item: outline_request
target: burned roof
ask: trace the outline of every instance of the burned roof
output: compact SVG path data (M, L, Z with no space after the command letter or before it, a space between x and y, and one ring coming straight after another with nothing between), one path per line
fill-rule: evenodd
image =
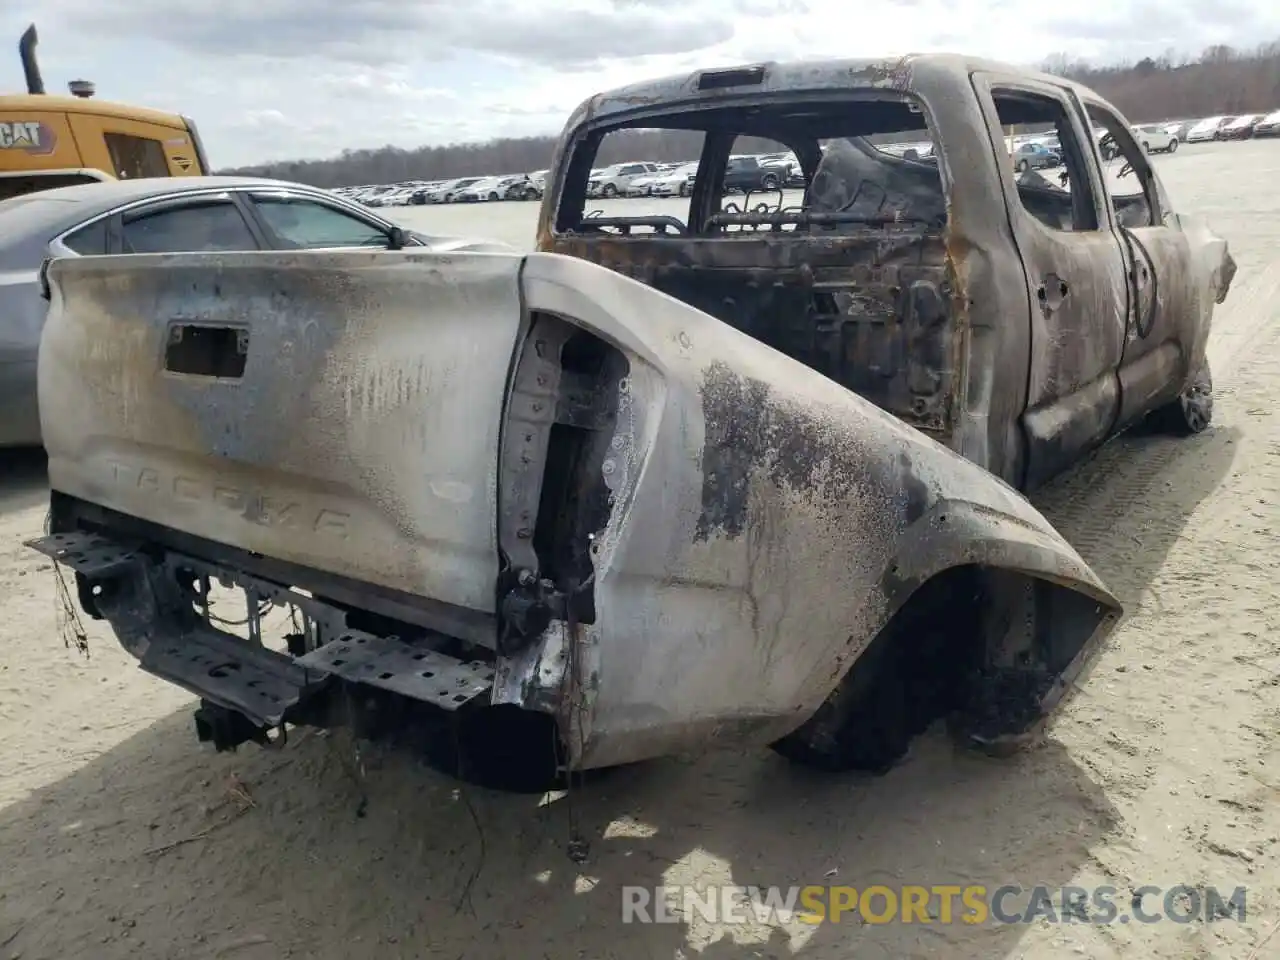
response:
M712 104L723 99L753 94L766 95L805 91L818 92L857 88L916 92L922 87L950 82L967 84L970 73L982 71L1011 75L1081 90L1073 81L1007 63L952 53L929 53L877 59L819 59L761 63L703 70L635 83L596 94L581 103L571 116L568 127L575 127L584 122L623 118L626 114L668 104Z

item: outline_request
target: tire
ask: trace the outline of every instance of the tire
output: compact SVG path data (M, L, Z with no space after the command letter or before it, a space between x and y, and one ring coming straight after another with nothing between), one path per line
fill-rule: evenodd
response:
M765 174L761 180L761 185L762 189L771 191L778 189L779 181L776 175L772 174Z
M1175 152L1178 148L1179 142L1177 138L1172 139L1168 148L1167 152L1171 154Z
M678 188L679 196L682 197L686 197L688 194L688 187L686 183L681 183Z
M1174 401L1152 412L1158 427L1165 432L1178 436L1189 437L1203 432L1211 424L1213 412L1213 400L1211 372L1207 360L1186 388Z
M1026 173L1031 169L1030 162L1025 158L1018 162L1017 168L1020 173Z
M1147 141L1143 141L1140 146L1143 153L1150 153L1149 143Z
M616 197L618 192L616 186L611 183L606 183L602 189L601 193L604 198L612 198Z
M946 688L955 686L954 679L969 674L975 650L957 650L957 638L980 636L985 604L977 600L956 605L954 597L980 598L983 593L981 574L976 567L951 570L928 580L861 653L817 712L801 727L771 745L776 752L794 763L830 772L859 771L883 775L907 754L912 740L933 722L936 709L947 699ZM920 669L922 663L933 669Z

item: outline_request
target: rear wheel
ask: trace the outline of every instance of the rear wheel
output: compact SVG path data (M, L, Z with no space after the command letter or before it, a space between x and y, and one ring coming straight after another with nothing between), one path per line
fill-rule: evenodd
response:
M766 190L777 190L779 183L778 177L773 174L767 174L762 177L761 184L762 188Z
M1168 153L1173 153L1177 150L1179 145L1179 141L1175 138L1170 142L1168 149Z
M856 771L884 774L907 753L912 740L938 716L950 713L964 687L960 680L981 656L981 645L965 642L981 636L982 603L964 602L983 593L977 568L956 568L926 582L854 662L829 698L802 727L771 745L775 751L793 762L828 771Z
M1170 433L1181 436L1191 436L1202 432L1211 424L1213 411L1212 381L1207 359L1200 370L1177 399L1154 412L1158 426Z
M682 182L679 186L679 197L686 197L688 194L688 185Z
M1025 158L1018 162L1017 168L1020 173L1027 173L1030 169L1030 162Z
M602 190L602 195L606 198L612 198L617 196L617 189L615 185L611 183L607 183Z
M1141 144L1141 148L1143 153L1148 153L1150 149L1148 141L1143 141Z

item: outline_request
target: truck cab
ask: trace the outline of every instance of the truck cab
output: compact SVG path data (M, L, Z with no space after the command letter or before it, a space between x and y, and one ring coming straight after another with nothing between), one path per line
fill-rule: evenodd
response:
M947 55L919 55L891 61L821 61L704 71L599 94L585 102L565 125L541 215L538 249L592 260L681 299L821 373L1025 491L1036 488L1119 430L1158 410L1176 430L1203 430L1212 409L1204 346L1215 301L1221 302L1235 269L1224 241L1177 211L1123 116L1093 91L1067 80L995 62ZM701 160L687 205L608 217L586 212L587 172L609 138L636 128L701 139ZM808 188L780 195L770 207L726 203L722 195L740 174L735 157L766 142L799 158ZM1041 129L1059 142L1062 171L1044 177L1012 156L1004 134L1007 128ZM1102 127L1121 160L1106 164L1090 131ZM893 142L933 144L929 163L893 147Z

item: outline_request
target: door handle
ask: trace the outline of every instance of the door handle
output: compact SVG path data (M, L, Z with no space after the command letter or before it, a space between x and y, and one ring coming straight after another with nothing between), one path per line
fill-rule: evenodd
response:
M1042 308L1048 310L1056 309L1069 293L1069 286L1066 281L1054 275L1050 275L1037 287L1037 298Z

